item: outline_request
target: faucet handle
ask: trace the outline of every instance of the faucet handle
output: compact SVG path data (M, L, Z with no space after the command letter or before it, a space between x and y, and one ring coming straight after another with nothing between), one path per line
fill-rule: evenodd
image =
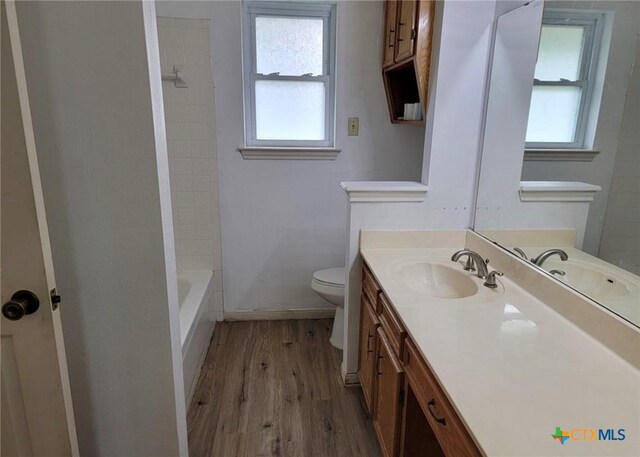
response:
M492 271L488 274L484 283L484 286L488 287L493 289L498 287L497 281L496 280L496 276L502 276L505 274L497 270L493 270L495 271Z

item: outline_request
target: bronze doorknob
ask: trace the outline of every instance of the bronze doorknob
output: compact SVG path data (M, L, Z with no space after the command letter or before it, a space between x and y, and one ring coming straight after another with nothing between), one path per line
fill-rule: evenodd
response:
M39 306L39 299L33 292L26 290L19 290L12 295L11 299L2 305L2 315L6 318L14 321L19 320L26 315L31 314L38 310Z

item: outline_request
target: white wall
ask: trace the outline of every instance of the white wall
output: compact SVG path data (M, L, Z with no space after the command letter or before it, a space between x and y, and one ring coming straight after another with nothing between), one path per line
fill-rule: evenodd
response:
M380 60L383 2L354 2L340 1L337 8L337 82L336 145L343 150L335 161L266 161L244 160L236 149L243 144L243 107L241 69L241 2L201 2L159 3L158 14L162 16L211 18L213 67L216 105L216 129L220 187L225 310L312 308L328 306L310 288L312 273L318 269L344 264L346 200L338 184L346 180L420 180L424 127L390 125L381 74ZM360 136L347 137L347 117L360 116Z
M636 39L636 51L634 68L627 94L619 138L617 151L599 253L600 258L640 275L640 155L639 151L640 135L640 34Z
M348 377L357 371L357 360L361 278L361 262L359 256L359 230L412 230L468 228L473 214L476 177L484 117L484 103L494 17L496 5L494 1L454 1L436 3L436 23L440 26L435 30L431 72L430 95L424 151L424 166L422 182L429 186L425 201L412 203L350 202L347 212L347 246L346 255L347 275L345 289L345 347L342 366L342 375Z
M154 5L150 2L17 2L30 99L58 288L62 298L61 310L80 451L81 455L108 456L187 455L186 426L169 183Z
M587 252L597 256L604 221L615 158L618 145L623 109L635 54L636 38L640 30L640 2L634 1L547 1L545 7L595 10L613 12L613 24L608 24L608 30L612 31L608 61L606 67L606 77L602 91L602 98L593 147L600 152L592 162L549 162L525 161L521 172L524 180L580 181L601 186L603 190L597 194L589 212L583 248ZM605 50L608 43L604 40Z

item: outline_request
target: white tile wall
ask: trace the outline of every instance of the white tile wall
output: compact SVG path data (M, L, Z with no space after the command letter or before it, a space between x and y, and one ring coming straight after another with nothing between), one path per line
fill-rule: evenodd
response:
M177 262L178 271L200 269L213 270L216 278L215 296L219 298L216 309L221 310L222 282L219 199L218 194L218 174L215 132L214 99L209 33L209 19L157 18L162 74L172 74L174 65L184 65L188 88L176 88L172 82L163 82L167 134Z

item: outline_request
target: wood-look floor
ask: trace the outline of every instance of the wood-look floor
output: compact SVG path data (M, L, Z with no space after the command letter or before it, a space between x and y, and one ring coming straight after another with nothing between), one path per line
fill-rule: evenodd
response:
M341 353L330 345L331 319L312 320L259 321L249 322L223 322L217 324L188 414L189 448L191 457L260 457L264 456L303 457L379 457L375 435L359 388L344 388L340 374Z

